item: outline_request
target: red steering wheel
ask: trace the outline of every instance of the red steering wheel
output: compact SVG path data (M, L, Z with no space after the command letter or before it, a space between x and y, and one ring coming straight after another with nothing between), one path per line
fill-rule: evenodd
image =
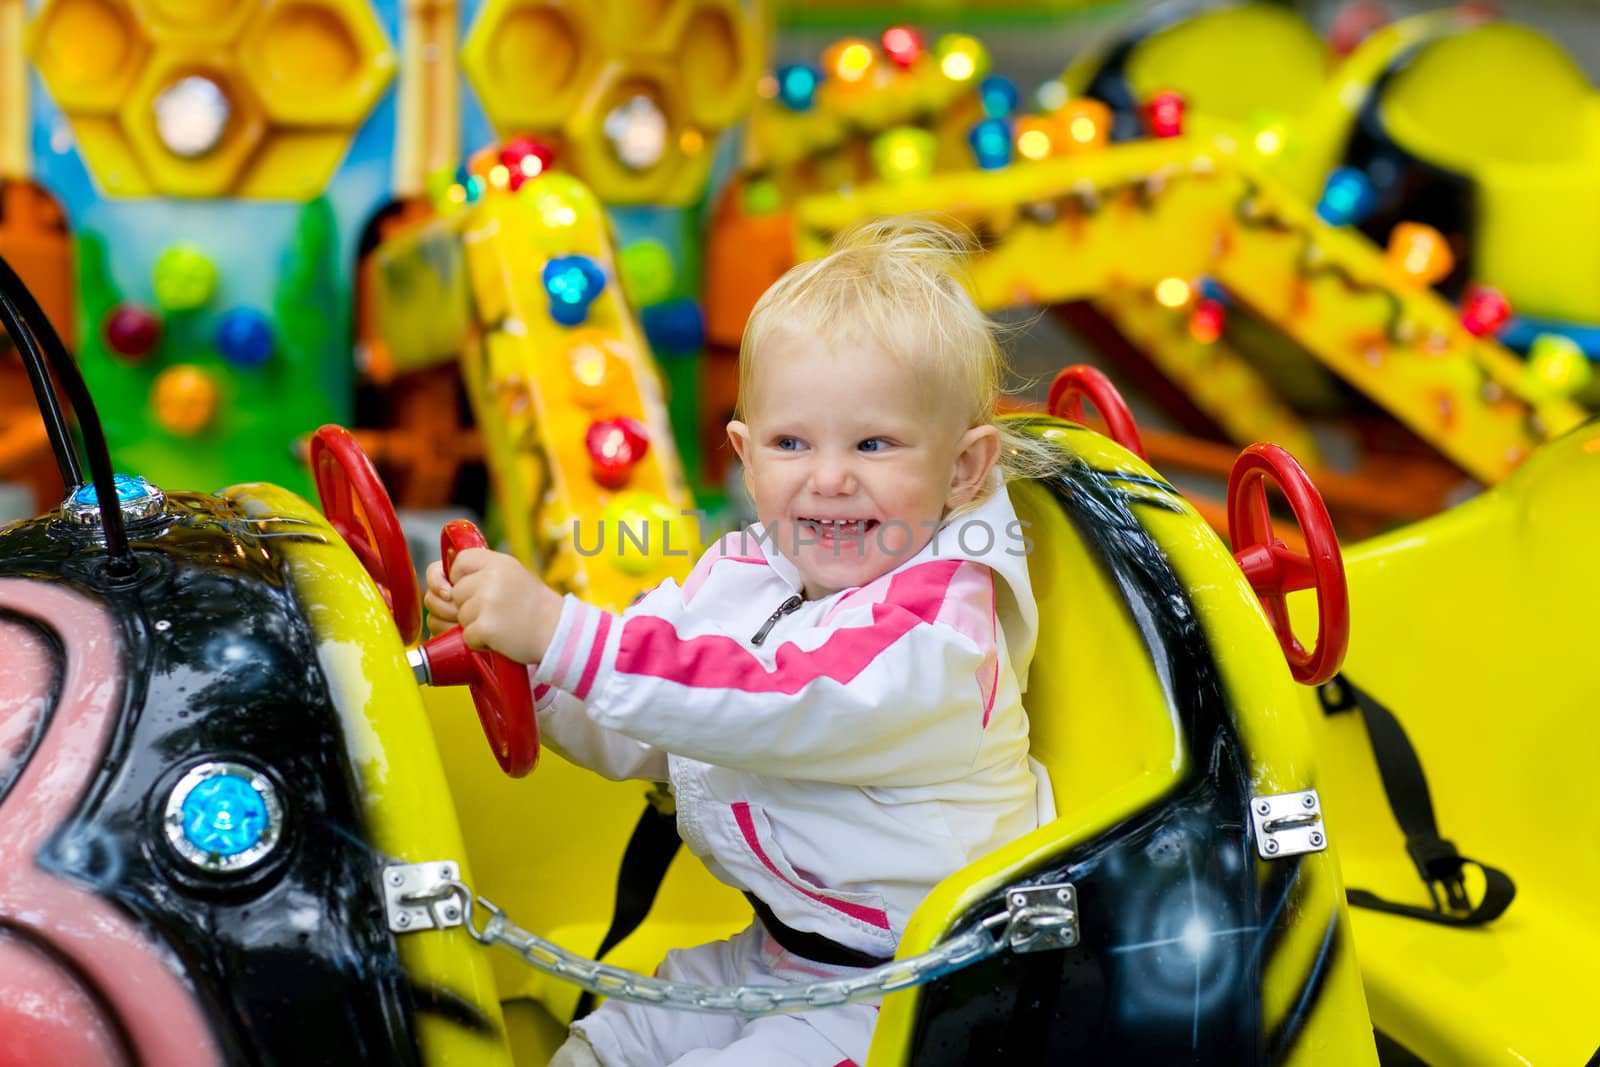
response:
M498 653L470 649L459 626L421 646L428 668L428 682L434 686L468 684L483 729L495 757L506 774L515 778L528 774L538 762L539 732L526 667ZM447 576L451 571L457 554L468 549L488 547L482 533L469 521L453 520L441 531L441 556Z
M322 510L335 531L344 539L385 597L404 645L415 643L421 632L421 594L410 554L390 498L367 456L347 430L331 423L318 429L311 439L309 457Z
M1049 391L1047 409L1050 414L1086 426L1083 401L1086 397L1105 418L1109 437L1142 459L1147 459L1135 421L1124 399L1109 378L1094 367L1079 364L1066 367L1058 374Z
M1227 495L1229 535L1234 555L1265 610L1296 681L1317 686L1332 677L1341 666L1349 644L1349 607L1347 585L1338 542L1323 500L1298 462L1285 450L1274 444L1256 443L1240 454L1230 473ZM1318 633L1315 647L1307 653L1293 633L1284 600L1287 592L1315 588L1318 606ZM1274 535L1267 497L1268 478L1282 490L1307 544L1307 554L1296 552Z

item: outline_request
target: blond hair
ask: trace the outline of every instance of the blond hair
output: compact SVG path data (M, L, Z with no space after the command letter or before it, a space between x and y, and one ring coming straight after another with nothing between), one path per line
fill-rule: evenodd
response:
M740 349L738 417L752 393L757 356L776 333L837 339L842 333L870 338L880 350L906 366L943 396L965 400L967 427L995 425L1002 435L999 465L1007 479L1045 476L1059 469L1064 458L1058 447L1018 426L996 421L1008 363L998 339L1000 327L980 310L972 297L966 267L975 242L968 232L922 216L897 216L863 224L838 236L829 256L793 267L759 298L745 326Z

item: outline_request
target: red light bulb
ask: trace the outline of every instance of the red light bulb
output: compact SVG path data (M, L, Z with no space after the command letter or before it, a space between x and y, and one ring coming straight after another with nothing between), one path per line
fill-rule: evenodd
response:
M1152 136L1158 138L1169 138L1181 135L1186 104L1182 94L1172 90L1157 92L1144 103L1144 118Z
M1489 336L1497 332L1510 317L1511 309L1509 303L1502 293L1490 287L1473 285L1469 287L1463 299L1460 318L1463 328L1475 337Z
M648 450L648 434L644 426L634 419L624 418L597 420L590 425L585 437L585 446L591 461L591 474L597 483L607 488L616 489L627 483L634 467L641 461Z

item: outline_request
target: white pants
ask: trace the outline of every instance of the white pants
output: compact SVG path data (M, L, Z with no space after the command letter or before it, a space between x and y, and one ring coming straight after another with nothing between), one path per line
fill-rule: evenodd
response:
M573 1026L573 1032L588 1042L603 1067L840 1067L864 1063L878 1015L876 1004L855 1004L751 1020L735 1015L680 1011L611 1000ZM819 964L790 954L777 945L757 922L728 940L670 952L657 972L662 978L713 985L771 985L800 983L861 973L859 969Z

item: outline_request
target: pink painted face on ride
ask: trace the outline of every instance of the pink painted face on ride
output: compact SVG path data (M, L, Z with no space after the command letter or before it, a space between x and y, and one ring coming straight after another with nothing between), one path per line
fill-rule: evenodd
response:
M818 339L779 332L769 338L758 358L751 395L744 398L745 421L731 421L727 431L744 466L759 518L778 550L798 568L809 600L866 584L911 558L931 540L940 519L975 497L998 457L999 433L992 425L969 427L963 403L939 396L905 364L867 340Z

